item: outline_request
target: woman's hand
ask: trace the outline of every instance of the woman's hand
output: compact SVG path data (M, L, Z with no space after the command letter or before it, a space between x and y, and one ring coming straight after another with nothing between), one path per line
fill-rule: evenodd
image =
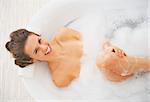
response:
M121 49L117 47L112 45L108 42L106 42L105 44L104 42L103 49L103 54L99 55L97 59L97 66L103 70L104 70L106 69L111 71L119 75L120 75L124 72L124 68L126 68L128 64L127 60L126 62L124 58L127 56L125 52Z

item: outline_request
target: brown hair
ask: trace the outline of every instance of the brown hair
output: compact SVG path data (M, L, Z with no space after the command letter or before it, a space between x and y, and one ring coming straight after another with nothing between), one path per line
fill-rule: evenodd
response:
M17 30L11 33L10 36L11 40L7 42L5 46L7 50L11 53L12 53L12 54L15 59L15 64L23 68L24 67L33 63L33 59L26 54L24 52L24 47L27 39L30 34L36 34L34 33L33 33L25 29L21 29Z

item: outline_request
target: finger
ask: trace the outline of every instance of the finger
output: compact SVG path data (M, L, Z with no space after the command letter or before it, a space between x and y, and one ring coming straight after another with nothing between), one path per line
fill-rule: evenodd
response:
M117 54L120 58L121 56L121 50L119 48L117 51Z
M124 57L124 51L122 50L121 49L119 55L120 53L120 57Z
M121 52L122 57L124 57L124 51Z

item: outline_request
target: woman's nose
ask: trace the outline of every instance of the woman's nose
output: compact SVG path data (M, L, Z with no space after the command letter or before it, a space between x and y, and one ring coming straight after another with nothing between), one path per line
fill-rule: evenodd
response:
M40 45L39 46L39 47L44 54L47 50L47 45L42 44Z

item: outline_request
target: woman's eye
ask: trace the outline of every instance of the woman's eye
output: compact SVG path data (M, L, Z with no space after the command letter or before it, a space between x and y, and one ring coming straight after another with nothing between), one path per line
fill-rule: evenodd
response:
M34 50L34 54L37 54L39 48L37 48Z

